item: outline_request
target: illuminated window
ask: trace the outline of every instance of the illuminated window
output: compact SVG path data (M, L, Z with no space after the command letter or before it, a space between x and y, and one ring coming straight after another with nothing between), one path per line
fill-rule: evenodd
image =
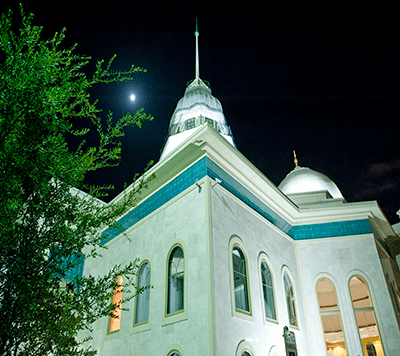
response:
M298 325L296 313L295 300L292 281L291 280L288 274L285 271L284 276L284 285L286 300L288 314L289 320L289 324L292 326L298 327Z
M353 276L350 280L349 286L356 320L360 338L364 354L364 356L372 356L370 355L384 356L384 354L378 325L376 320L375 313L367 283L361 276Z
M320 279L317 284L316 287L319 304L319 308L324 332L324 338L327 350L327 355L340 355L347 356L347 353L342 325L340 312L337 300L335 288L331 281L327 279Z
M144 262L139 271L138 278L138 282L137 284L138 288L146 288L142 293L138 294L136 304L136 314L135 323L138 324L148 322L149 318L149 312L150 290L150 267L148 262Z
M265 313L265 317L268 319L276 320L276 315L274 297L273 283L273 279L269 268L266 262L262 260L261 267L261 275L262 283L263 297Z
M121 306L123 294L123 280L121 276L119 276L116 280L116 285L114 289L112 300L112 304L116 307L115 308L113 312L114 316L110 317L109 326L109 332L113 332L118 330L120 329L121 317Z
M169 258L168 269L168 290L167 311L167 315L184 309L184 255L181 247L177 246L172 251Z
M234 288L235 304L235 308L241 311L250 312L249 298L247 276L247 272L246 261L241 249L237 246L235 246L232 251L233 272Z

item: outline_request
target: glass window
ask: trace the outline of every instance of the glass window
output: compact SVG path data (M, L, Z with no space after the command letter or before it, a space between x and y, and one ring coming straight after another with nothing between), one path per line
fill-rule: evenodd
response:
M111 332L116 331L120 329L121 317L121 310L122 312L121 306L123 294L123 280L121 276L119 276L116 280L116 285L113 292L112 303L115 307L116 307L114 311L113 310L114 317L110 317L109 328L109 332Z
M186 130L189 130L195 127L195 120L193 117L192 119L188 119L186 122Z
M355 276L351 278L349 286L358 329L360 338L362 345L364 356L370 356L374 355L379 356L384 356L384 353L382 345L378 325L375 316L375 314L370 295L368 286L363 278L359 276Z
M252 356L246 351L244 351L241 356Z
M347 356L347 354L339 307L337 301L335 288L331 281L327 279L322 279L318 281L316 288L319 303L319 307L324 333L324 338L327 350L327 355L333 355L340 351L339 355Z
M289 324L292 326L298 326L297 318L296 314L295 301L293 287L292 282L288 274L284 272L284 285L286 300L289 319Z
M141 266L138 276L138 285L137 283L138 288L146 288L142 293L138 294L137 298L136 309L136 318L135 323L138 324L143 323L148 321L149 315L149 308L150 290L149 286L150 286L150 265L146 262Z
M249 304L248 287L247 279L246 262L245 258L241 250L238 246L235 246L232 251L233 267L233 273L235 297L235 308L243 311L250 312Z
M170 255L168 267L168 291L167 312L168 314L183 310L184 306L184 257L183 252L181 247L177 246L173 250Z
M272 276L269 268L266 262L262 260L261 267L261 273L262 283L263 295L265 314L266 318L276 320L275 304L274 299L274 293L273 289Z

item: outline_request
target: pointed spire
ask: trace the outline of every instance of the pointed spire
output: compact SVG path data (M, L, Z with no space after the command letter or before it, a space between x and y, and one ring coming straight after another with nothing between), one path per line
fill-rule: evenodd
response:
M196 53L195 70L195 79L199 79L200 78L199 73L199 57L198 40L199 34L198 30L197 17L196 18L196 29L194 35L195 33L196 41Z
M298 161L296 155L295 150L293 150L294 158L294 162L296 167L298 167Z

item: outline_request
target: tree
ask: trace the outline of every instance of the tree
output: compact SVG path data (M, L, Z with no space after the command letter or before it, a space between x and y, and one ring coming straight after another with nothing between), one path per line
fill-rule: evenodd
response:
M119 288L115 277L125 275L124 290L132 297L137 291L134 287L134 278L137 268L136 260L124 266L116 266L104 277L81 277L71 272L82 263L83 258L96 258L102 238L100 232L102 228L116 225L118 218L137 203L138 195L152 177L138 179L135 175L133 186L117 204L104 204L98 198L106 194L110 186L86 186L84 180L88 172L117 165L121 154L120 138L126 126L141 125L143 120L152 119L141 110L132 115L128 114L115 122L111 113L103 121L95 102L91 102L88 90L95 84L117 82L132 79L133 74L145 70L133 67L125 72L111 71L114 56L105 67L103 60L98 62L93 77L89 78L82 70L91 57L74 54L75 46L69 49L60 49L65 33L65 29L46 40L41 39L42 28L32 25L32 14L25 15L21 5L22 20L19 33L12 30L12 11L1 16L0 29L0 52L4 59L0 64L0 298L0 355L90 355L96 352L81 345L84 340L78 338L78 332L91 329L92 323L99 318L114 315L113 311L120 305L111 305L112 291ZM98 145L89 148L85 138L91 129L98 133ZM74 150L67 144L70 136L77 138L80 142ZM73 278L67 281L67 275L72 273Z

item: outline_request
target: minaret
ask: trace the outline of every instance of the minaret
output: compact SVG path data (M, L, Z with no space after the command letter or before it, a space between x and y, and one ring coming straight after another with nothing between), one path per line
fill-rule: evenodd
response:
M220 101L212 95L210 86L207 81L200 79L199 60L199 46L198 41L199 33L196 17L195 42L195 79L187 83L184 96L179 101L171 118L168 137L162 151L160 159L164 158L177 148L205 124L209 125L214 129L233 146L236 148L231 131L227 124Z

